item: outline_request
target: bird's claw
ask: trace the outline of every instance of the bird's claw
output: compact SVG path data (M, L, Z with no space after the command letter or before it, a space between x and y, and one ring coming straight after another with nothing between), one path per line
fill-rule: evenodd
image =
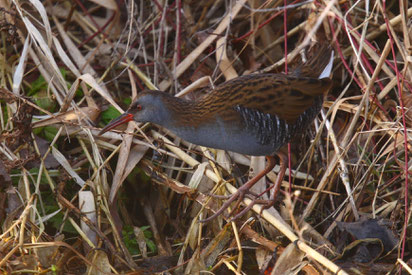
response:
M233 221L241 217L247 213L255 204L271 204L273 205L272 201L262 200L257 199L263 194L257 194L247 189L242 187L238 189L235 193L230 196L212 195L213 197L227 199L227 201L211 216L203 220L200 220L200 222L207 222L212 220L223 213L235 200L237 202L229 214L228 217L232 216L239 207L241 203L245 197L251 199L252 202L243 209L238 213L232 217L229 221Z
M232 202L236 201L236 203L233 209L229 214L229 218L233 213L239 206L245 196L249 191L250 190L243 190L242 185L242 187L238 189L235 193L228 197L227 201L211 216L203 220L200 220L201 223L207 222L212 220L223 213L227 208L229 208L232 203ZM215 197L221 197L226 198L227 196L212 195ZM238 214L234 217L236 217L240 214Z
M209 194L209 196L214 198L223 200L224 199L228 199L233 198L231 197L237 193L237 192L231 195L221 195L213 194ZM249 190L249 191L246 192L245 191L243 196L251 199L252 201L253 199L260 196L258 194L253 192Z
M264 202L260 203L262 206L262 208L260 212L262 212L262 211L270 208L274 206L275 204L275 200L271 199L272 200L267 200Z
M250 191L250 188L259 180L272 170L275 164L273 156L267 156L268 161L265 169L238 189L235 193L230 196L220 209L216 211L213 215L203 220L200 220L200 222L206 222L210 221L220 215L236 200L236 203L232 210L229 214L229 218L239 207L245 196L253 195L252 202L232 218L231 217L230 222L239 218L248 212L254 205L259 203L262 200L258 200L259 197L271 189L269 188L267 189L260 194L257 195ZM284 154L279 152L278 154L280 158L280 164L284 166L281 170L277 181L275 185L275 190L277 190L280 185L280 182L284 175L286 168L284 164L287 158ZM218 197L225 198L223 196L214 195L214 197ZM274 201L275 195L273 199Z

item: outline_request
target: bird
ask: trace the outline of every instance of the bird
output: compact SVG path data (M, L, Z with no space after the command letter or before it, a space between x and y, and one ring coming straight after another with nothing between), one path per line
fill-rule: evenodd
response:
M275 165L275 154L280 158L280 170L274 186L274 193L270 201L265 204L264 208L272 206L275 200L286 170L287 155L278 150L304 131L311 124L321 110L324 98L332 86L333 51L327 46L320 46L308 52L313 54L305 62L301 62L290 74L276 73L256 73L237 77L218 85L203 97L194 101L182 99L165 92L156 90L147 90L140 92L127 111L111 122L100 131L99 135L111 130L120 125L133 120L137 122L150 122L161 126L173 132L178 136L191 143L202 146L230 151L252 156L266 156L267 163L264 169L243 185L237 189L215 213L200 222L207 222L220 215L236 201L236 204L229 216L237 209L245 196L251 194L249 190L255 183L273 169ZM256 199L231 219L233 220L243 215L256 203L262 203Z

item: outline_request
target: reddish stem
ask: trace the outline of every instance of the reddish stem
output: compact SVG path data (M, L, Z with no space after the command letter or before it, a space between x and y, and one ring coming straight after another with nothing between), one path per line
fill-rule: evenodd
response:
M287 57L288 53L287 42L287 7L286 9L287 4L287 0L284 0L284 10L283 8L284 16L283 26L284 34L284 42L285 68L285 72L287 75L288 71L288 62ZM291 145L292 144L288 143L288 163L289 173L288 177L289 185L289 193L293 192L292 191L292 175L291 170L292 172L291 156Z
M364 88L360 81L357 78L353 73L353 71L352 71L344 58L342 51L339 44L337 40L336 41L336 48L343 64L346 69L351 76L360 88L362 89ZM331 21L329 20L330 25L333 37L335 37L335 29Z
M106 28L114 18L116 14L115 11L105 24L101 27L99 25L89 13L87 8L85 8L82 2L78 0L74 0L77 4L87 16L91 21L97 29L97 32L96 32L89 37L87 38L78 45L77 47L80 48L85 44L86 44L99 34L101 33L104 37L106 39L108 38L107 34L104 31Z
M397 83L398 88L399 100L401 107L402 121L404 133L404 171L405 175L404 192L404 211L405 215L404 220L403 236L401 252L401 258L403 261L404 256L406 240L406 236L408 221L408 175L408 143L406 122L404 105L403 98L403 89L401 83L401 75L398 69L397 64L396 56L394 47L394 43L392 35L390 31L389 21L387 17L386 10L386 0L383 0L383 16L385 21L387 33L390 41L396 75ZM401 266L399 274L400 274L402 270ZM403 75L402 77L402 83L403 81ZM396 150L396 147L393 149Z
M235 39L234 38L234 42L237 42L243 40L252 34L266 25L279 15L283 13L285 11L281 10L280 11L276 13L270 17L256 28L256 29L251 30L245 34ZM300 0L295 0L289 5L291 5L299 1Z
M176 33L177 40L176 49L176 63L174 64L179 64L181 60L181 51L180 53L181 47L181 29L182 25L181 20L182 19L181 14L181 0L177 0L177 5L176 22L177 20Z

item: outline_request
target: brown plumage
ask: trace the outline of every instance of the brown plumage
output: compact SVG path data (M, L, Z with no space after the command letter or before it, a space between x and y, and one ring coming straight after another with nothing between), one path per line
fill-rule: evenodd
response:
M289 123L294 123L299 116L308 108L313 105L314 100L316 97L325 95L330 87L332 81L328 78L320 79L296 77L279 74L254 74L239 77L224 83L208 94L189 109L192 115L190 121L180 123L187 123L200 124L216 115L225 117L227 120L234 119L238 116L235 112L234 107L239 106L259 111L266 114L275 115Z

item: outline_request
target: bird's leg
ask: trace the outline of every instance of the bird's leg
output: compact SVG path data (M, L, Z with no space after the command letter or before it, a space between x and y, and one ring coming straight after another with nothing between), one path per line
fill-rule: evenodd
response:
M230 216L235 209L236 210L239 205L242 201L245 195L253 185L268 173L272 170L275 165L275 158L272 156L267 156L267 163L265 169L263 170L258 174L247 182L242 186L233 194L230 197L215 214L205 219L200 221L201 222L207 222L215 218L220 215L229 207L231 203L237 200L237 202L234 208L234 210L229 214Z
M275 204L276 198L286 172L286 166L288 159L287 155L281 152L277 153L277 154L280 160L279 163L280 168L275 184L268 188L257 196L256 197L252 202L241 211L232 218L231 221L235 220L241 217L247 213L255 204L261 204L263 205L261 211L260 209L260 213L261 215L262 211L271 207ZM273 195L272 199L269 201L265 201L259 200L256 198L258 198L267 192L274 187Z
M282 152L278 152L277 154L280 160L280 169L275 183L273 187L274 187L273 196L269 203L264 204L260 212L271 207L275 204L276 198L281 186L287 167L288 160L288 156L284 153Z
M281 152L278 152L277 154L280 160L280 170L277 177L275 184L265 190L260 194L247 206L240 212L231 219L231 221L239 218L245 214L256 204L263 204L262 208L260 212L273 206L276 200L277 194L279 190L284 176L286 171L288 158L287 155ZM258 198L268 191L274 187L274 191L272 199L270 201L266 201L258 200Z

